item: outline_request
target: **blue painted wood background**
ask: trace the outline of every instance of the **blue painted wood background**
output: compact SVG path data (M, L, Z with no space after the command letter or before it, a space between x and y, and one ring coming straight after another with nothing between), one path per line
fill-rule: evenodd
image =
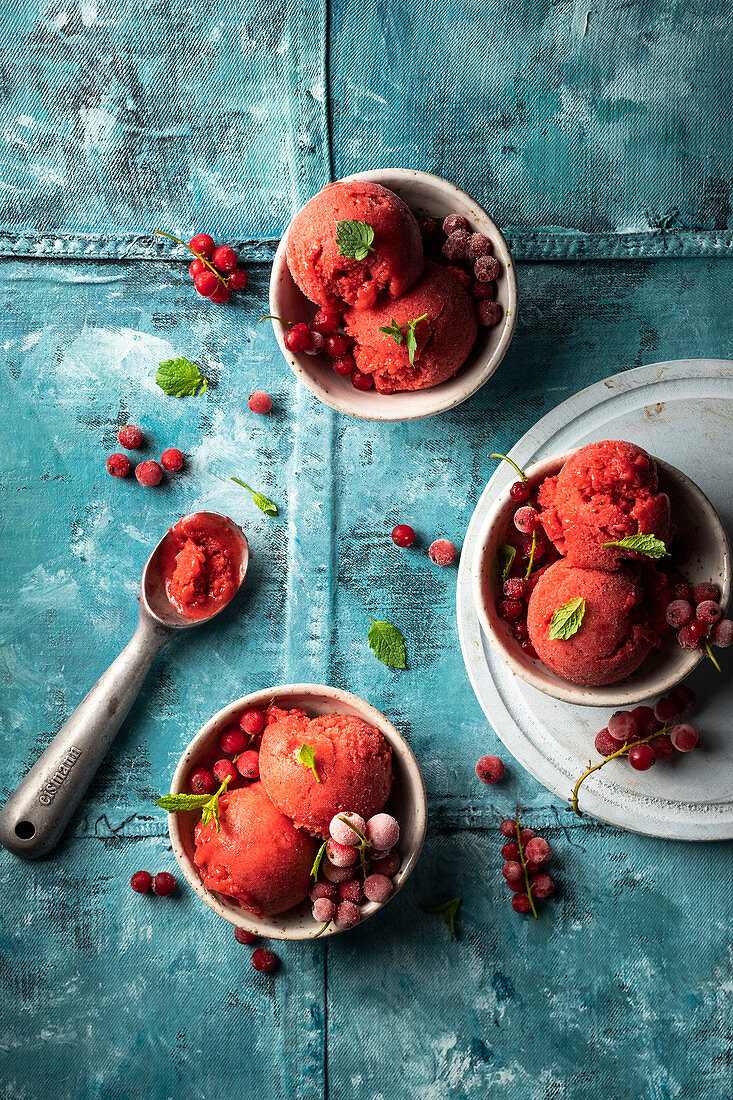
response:
M485 789L473 777L474 759L499 745L470 693L454 625L455 571L434 568L422 551L439 534L460 541L497 449L505 451L537 418L583 385L642 362L691 356L731 356L730 8L722 0L522 3L517 0L272 0L75 0L35 6L8 0L1 13L3 154L0 158L0 349L4 361L1 465L0 780L8 791L133 631L139 570L171 518L202 505L225 510L246 527L255 558L237 609L163 653L58 853L34 865L1 854L0 1093L11 1100L198 1097L358 1100L583 1100L587 1097L728 1100L730 1096L730 845L690 846L653 840L568 816L563 805L510 762L504 784ZM423 767L430 803L429 841L408 889L365 927L323 943L276 946L284 967L275 979L255 974L229 929L183 888L170 900L136 897L126 884L133 870L173 868L164 821L152 807L187 740L220 705L249 690L298 679L345 685L383 709L409 739ZM504 226L519 263L520 319L512 347L495 379L468 403L440 418L408 425L374 425L337 416L296 386L261 316L274 243L295 209L328 179L358 169L395 164L433 170L468 188ZM498 823L515 805L554 842L560 891L536 924L511 913L500 873ZM205 230L243 244L252 282L234 306L213 309L195 297L178 251L150 241L151 229ZM187 472L154 492L108 478L103 468L119 424L143 424L152 456L175 444L190 456ZM152 382L158 360L182 352L205 366L216 383L201 400L166 399ZM398 674L377 663L364 644L369 613L394 619L407 637L411 669ZM458 943L419 903L463 896ZM282 516L269 521L227 479L237 472L278 501ZM398 553L387 536L398 519L419 530L419 549ZM256 387L275 397L271 418L250 415L245 398Z

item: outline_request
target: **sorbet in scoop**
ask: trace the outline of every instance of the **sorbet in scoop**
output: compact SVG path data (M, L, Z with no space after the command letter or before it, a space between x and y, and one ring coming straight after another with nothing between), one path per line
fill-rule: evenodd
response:
M339 308L343 302L358 309L372 307L379 294L386 291L393 297L401 295L417 280L423 269L423 247L418 223L407 205L394 193L378 184L365 181L349 180L330 184L307 203L297 215L289 229L286 246L286 258L292 277L302 292L312 301L323 307ZM349 251L337 238L339 223L362 223L371 229L373 236L367 254L362 258L342 254Z
M328 837L330 820L338 813L352 811L367 819L382 809L390 793L392 782L391 748L381 732L353 715L333 714L311 719L295 711L267 726L262 736L259 761L261 779L268 795L279 809L312 835ZM297 757L304 744L312 750L315 771Z
M195 830L195 863L206 887L237 899L242 907L260 917L281 913L300 903L307 895L311 885L310 872L318 847L316 842L279 811L268 797L261 781L229 792L219 798L220 828L218 833L213 819L204 827L200 821Z
M168 600L183 617L194 620L207 618L227 604L236 592L241 580L242 562L241 546L232 530L220 520L204 512L184 516L168 533L160 550L160 568Z

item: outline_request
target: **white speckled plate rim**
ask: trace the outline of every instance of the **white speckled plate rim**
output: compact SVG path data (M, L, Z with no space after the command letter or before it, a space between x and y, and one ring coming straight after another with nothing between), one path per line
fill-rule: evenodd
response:
M465 537L457 581L457 613L459 637L468 675L481 707L505 746L520 764L553 793L565 800L588 757L596 759L591 732L600 726L591 709L549 699L521 682L491 650L483 637L473 603L472 568L477 552L478 534L495 495L513 479L513 471L503 462L489 481L476 506ZM629 370L597 382L566 400L538 421L508 453L523 468L545 456L578 446L589 436L604 438L604 425L617 417L623 403L628 401L634 410L663 408L667 384L683 382L690 397L720 392L720 397L733 401L733 361L700 359L657 363ZM583 812L602 821L647 835L686 840L721 840L733 838L733 754L725 752L710 761L710 767L727 774L727 795L708 801L659 796L658 768L628 776L628 765L612 765L584 783L581 799ZM553 735L551 726L559 722L577 723L580 717L588 727L587 741L574 754ZM721 694L733 695L728 663L726 680L721 682ZM726 461L733 462L733 449L728 432ZM731 713L732 697L718 713ZM694 435L706 434L705 424L697 425ZM643 445L637 426L629 433ZM643 391L634 405L633 391ZM537 716L539 709L546 713L544 720ZM684 470L684 456L678 461ZM554 722L547 722L548 711Z

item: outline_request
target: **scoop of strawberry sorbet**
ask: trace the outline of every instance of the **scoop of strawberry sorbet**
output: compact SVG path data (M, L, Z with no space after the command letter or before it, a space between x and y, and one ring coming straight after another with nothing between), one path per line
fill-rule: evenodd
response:
M312 301L323 307L340 308L345 303L358 309L371 308L380 293L387 291L394 299L414 284L423 270L422 239L417 221L405 202L394 193L378 184L366 181L346 180L329 185L307 203L293 221L288 232L286 247L286 258L292 277L302 292ZM337 222L362 222L369 226L374 234L370 251L362 260L342 254L337 238Z
M261 779L268 795L279 809L299 826L315 836L328 837L330 820L338 813L352 811L367 819L380 811L389 797L392 783L391 748L382 733L355 716L342 714L324 715L311 720L296 711L267 726L263 733L259 761ZM317 775L296 757L303 744L312 748Z
M566 560L560 560L549 567L537 583L529 600L527 622L530 639L538 655L547 667L568 681L585 686L599 686L618 682L637 670L652 649L660 644L665 625L660 612L661 603L669 596L669 588L665 578L650 566L621 567L613 573L576 567ZM585 600L585 609L579 629L568 639L550 639L551 620L557 610L578 597Z
M574 564L588 568L614 570L623 559L638 559L642 556L630 549L607 547L603 543L619 541L628 536L641 534L652 535L667 544L671 534L670 502L666 494L660 492L656 461L640 447L623 441L607 440L580 448L566 461L558 475L545 479L538 491L541 524L559 552Z

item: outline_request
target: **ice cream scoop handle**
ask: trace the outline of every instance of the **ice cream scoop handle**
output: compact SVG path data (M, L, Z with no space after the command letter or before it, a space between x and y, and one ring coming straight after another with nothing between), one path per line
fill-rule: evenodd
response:
M137 627L131 640L82 701L13 793L0 811L0 843L17 855L31 860L47 854L57 843L136 698L156 655L171 636L171 632L153 621L142 609Z

